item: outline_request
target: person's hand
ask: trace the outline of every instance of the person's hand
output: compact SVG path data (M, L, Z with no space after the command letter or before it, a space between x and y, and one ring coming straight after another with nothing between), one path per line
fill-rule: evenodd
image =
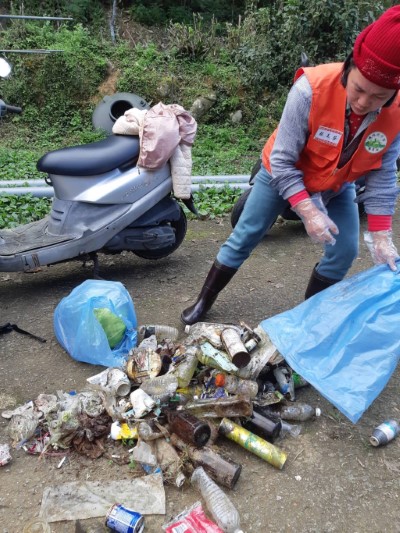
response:
M364 233L364 240L371 254L374 264L388 264L392 271L397 271L396 259L400 257L392 240L392 230L382 230L380 231L368 231Z
M327 214L317 207L313 201L309 198L303 200L293 207L291 208L302 220L306 230L313 242L333 245L336 241L332 234L338 234L339 232L337 227Z

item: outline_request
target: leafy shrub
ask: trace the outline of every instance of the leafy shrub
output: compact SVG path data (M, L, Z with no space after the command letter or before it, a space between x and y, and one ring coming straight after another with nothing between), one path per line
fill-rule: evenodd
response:
M47 215L50 210L51 200L47 198L40 198L34 197L30 194L18 196L2 193L0 196L0 228L10 228L29 223L40 219Z

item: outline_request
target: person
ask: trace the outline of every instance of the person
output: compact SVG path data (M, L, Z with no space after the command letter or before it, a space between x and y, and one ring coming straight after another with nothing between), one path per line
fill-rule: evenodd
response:
M363 30L356 39L352 51L344 63L333 63L301 68L297 72L278 126L266 143L262 152L262 164L241 215L232 233L220 249L195 303L182 312L181 319L185 324L192 324L201 320L224 288L263 237L267 229L288 204L302 221L308 234L314 242L324 244L323 258L314 267L305 294L306 299L344 278L358 254L359 240L359 221L354 181L365 177L365 191L357 197L357 202L363 202L367 216L366 242L375 263L387 263L392 270L396 270L397 251L392 241L392 218L399 189L396 184L396 163L400 149L400 100L398 93L400 86L400 6L395 6L384 12L378 19Z

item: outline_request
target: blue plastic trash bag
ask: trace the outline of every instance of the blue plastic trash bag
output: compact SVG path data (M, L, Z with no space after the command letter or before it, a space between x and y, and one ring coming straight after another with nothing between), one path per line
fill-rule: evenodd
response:
M110 367L122 367L129 352L137 344L137 322L133 302L126 288L119 282L100 280L87 280L74 289L68 296L62 299L55 309L54 318L54 327L56 338L61 345L74 359L88 363ZM125 332L120 342L112 350L105 331L96 317L94 309L107 309L123 320L126 326Z
M394 273L385 265L380 265L358 274L332 286L302 303L293 309L263 321L261 325L287 363L355 424L365 411L385 387L398 362L400 353L400 272Z

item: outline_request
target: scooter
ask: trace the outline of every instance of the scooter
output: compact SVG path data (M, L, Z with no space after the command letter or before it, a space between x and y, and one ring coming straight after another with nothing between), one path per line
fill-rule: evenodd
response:
M88 144L65 148L49 152L39 159L36 169L47 174L46 182L54 188L54 196L50 214L41 220L11 229L0 230L0 271L6 272L19 271L33 271L40 267L75 259L93 261L95 277L98 277L98 253L113 254L129 251L142 258L153 260L163 258L173 253L183 242L187 228L187 219L182 207L172 195L172 181L169 163L153 171L139 169L137 165L139 154L139 138L135 136L110 135L106 139ZM17 113L19 109L0 101L0 108L6 112ZM184 202L192 212L197 213L191 199Z

